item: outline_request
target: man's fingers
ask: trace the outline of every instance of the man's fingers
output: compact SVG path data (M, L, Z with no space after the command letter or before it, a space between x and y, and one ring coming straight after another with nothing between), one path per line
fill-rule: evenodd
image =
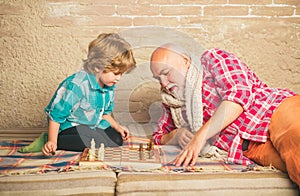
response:
M189 143L190 142L192 138L186 137L184 137L183 140L185 144Z
M179 142L180 147L181 145L181 148L184 148L190 141L190 139L185 137L186 138L182 138Z
M185 167L189 165L193 157L193 153L189 151L188 151L184 161L183 166Z
M186 155L186 151L184 149L176 158L174 162L174 165L178 167L178 166L182 166L180 165L182 164L184 160Z
M186 133L186 137L187 137L191 140L194 136L192 133L188 131L187 135Z
M194 166L196 163L198 158L198 154L193 154L192 159L190 162L190 166Z
M189 166L194 166L196 163L198 157L197 153L192 152L194 151L183 150L177 157L174 162L173 162L175 166L181 166L181 165L185 167L191 165Z

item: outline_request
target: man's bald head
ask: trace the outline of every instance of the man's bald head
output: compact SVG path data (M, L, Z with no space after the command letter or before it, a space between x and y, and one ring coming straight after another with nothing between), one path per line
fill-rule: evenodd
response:
M167 43L162 45L153 51L151 58L151 60L155 58L160 56L171 55L178 55L182 56L189 57L189 55L187 51L181 47L177 45L171 43Z

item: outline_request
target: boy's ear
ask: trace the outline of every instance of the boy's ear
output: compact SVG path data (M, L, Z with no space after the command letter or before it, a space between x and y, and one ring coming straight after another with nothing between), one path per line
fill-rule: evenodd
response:
M98 68L96 67L94 68L96 73L99 73L101 70Z

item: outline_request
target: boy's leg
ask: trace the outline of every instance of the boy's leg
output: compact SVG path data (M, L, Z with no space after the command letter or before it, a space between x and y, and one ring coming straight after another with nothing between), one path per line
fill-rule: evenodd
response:
M98 128L95 130L92 129L87 126L83 125L80 125L76 127L81 139L85 145L86 147L90 147L91 143L91 141L93 138L96 144L95 147L98 148L99 148L101 143L102 143L107 147L114 147L118 146L118 145L114 139L116 138L110 138L104 130Z
M18 149L18 152L24 153L33 152L41 152L45 143L48 141L48 133L46 132L42 132L44 133L41 133L39 137L36 139L29 145L25 147Z
M100 147L101 142L102 143L107 147L115 147L121 145L122 145L123 141L120 134L113 129L109 128L105 130L99 129L93 130L87 126L83 125L78 125L80 126L73 127L63 131L58 135L58 141L57 145L59 150L79 151L83 151L85 148L89 148L90 146L91 140L94 139L96 143L96 148Z
M104 130L104 131L108 137L112 140L112 142L119 146L122 146L123 144L123 140L121 134L114 129L115 128L109 127L108 128Z
M111 127L108 127L108 128L104 130L100 129L96 129L96 133L95 133L97 137L95 138L96 144L96 146L101 144L102 143L107 147L114 147L121 146L123 144L123 140L120 134L116 130Z
M292 97L288 98L282 102L272 116L270 126L270 138L273 144L279 153L286 165L287 171L291 180L300 185L300 124L300 94Z
M59 133L57 143L57 149L60 150L79 151L79 152L84 150L86 147L86 146L77 130L78 127L71 127Z

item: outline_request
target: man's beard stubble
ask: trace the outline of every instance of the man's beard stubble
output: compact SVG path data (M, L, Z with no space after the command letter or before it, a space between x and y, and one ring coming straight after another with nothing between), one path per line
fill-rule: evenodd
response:
M169 83L166 87L162 89L164 91L171 95L178 100L182 101L180 102L185 102L184 87L185 86L180 87L180 86L174 83Z

